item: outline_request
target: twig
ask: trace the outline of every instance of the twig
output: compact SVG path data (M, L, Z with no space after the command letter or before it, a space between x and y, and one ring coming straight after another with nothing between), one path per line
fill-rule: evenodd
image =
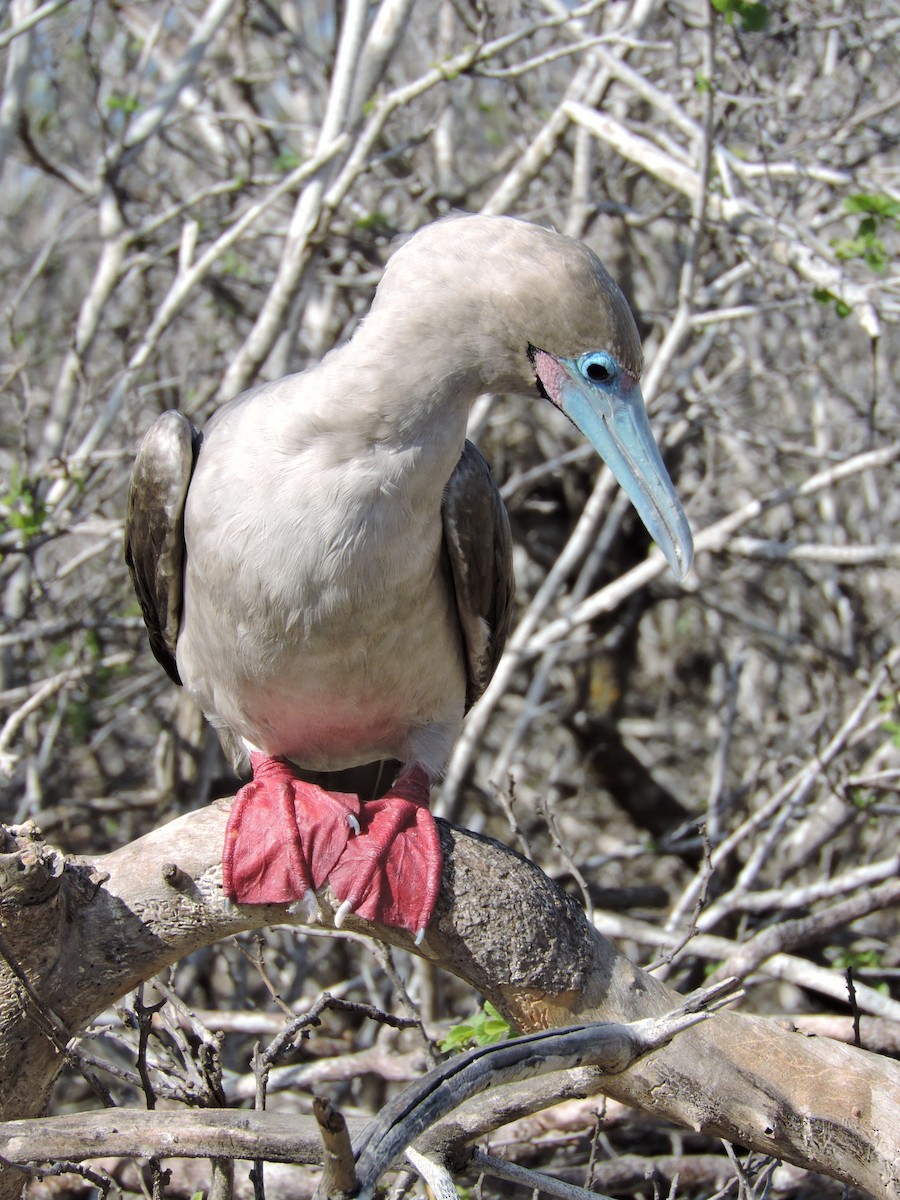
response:
M323 1175L313 1200L329 1200L333 1197L354 1195L357 1189L357 1179L350 1137L344 1117L325 1097L316 1096L313 1101L313 1113L320 1130L323 1146Z
M824 908L809 916L780 922L763 930L752 937L712 975L711 979L735 976L742 979L773 955L818 942L831 933L870 913L895 906L900 900L900 879L891 881Z
M856 454L836 465L814 474L797 487L779 489L763 498L751 500L694 536L695 555L726 550L733 532L771 509L815 493L853 475L888 466L900 457L900 442L894 442L877 449ZM667 566L660 551L654 549L646 560L563 616L545 626L528 641L528 654L538 653L553 642L570 635L578 626L589 623L605 612L613 611L624 599L662 573Z
M603 1193L570 1184L533 1170L522 1167L476 1149L470 1158L470 1168L531 1190L533 1194L540 1193L555 1197L559 1200L611 1200Z
M69 4L72 0L46 0L46 2L34 9L27 15L17 19L15 6L13 10L13 18L16 22L0 34L0 50L4 49L15 39L28 32L45 19Z

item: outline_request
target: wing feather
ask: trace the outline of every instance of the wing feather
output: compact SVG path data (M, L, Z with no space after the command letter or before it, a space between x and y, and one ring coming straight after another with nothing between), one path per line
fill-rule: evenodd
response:
M473 444L467 441L460 459L444 491L442 513L445 547L456 598L468 669L466 708L470 708L485 690L495 670L509 633L515 587L513 569L511 532L505 507L487 462Z
M153 653L173 681L182 684L174 658L182 614L184 558L184 506L202 437L182 413L170 411L161 415L150 428L142 441L132 473L125 526L125 557L140 604Z

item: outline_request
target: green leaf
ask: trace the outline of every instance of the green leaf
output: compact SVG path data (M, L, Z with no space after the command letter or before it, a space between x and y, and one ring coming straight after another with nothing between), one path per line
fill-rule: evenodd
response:
M376 210L356 220L354 224L356 229L362 232L381 234L389 234L393 232L391 224L387 216L381 212Z
M877 193L859 193L847 197L844 202L844 210L849 213L872 213L886 219L896 218L900 217L900 203L883 194Z
M764 29L769 19L769 10L767 5L762 3L750 3L746 2L740 4L738 9L745 32L758 32Z
M865 811L871 807L876 803L876 797L874 793L865 791L862 789L851 789L850 797L853 807L860 811Z
M880 952L873 948L859 949L845 948L841 947L836 950L833 960L833 967L840 970L851 968L855 970L880 970L884 968Z
M469 1046L483 1046L492 1045L506 1039L512 1032L510 1026L494 1006L487 1000L481 1012L476 1014L468 1021L452 1027L445 1038L439 1044L439 1048L445 1052L463 1049Z
M882 728L890 738L895 747L900 748L900 722L896 719L891 718L883 720ZM887 701L890 710L893 708L893 701Z
M301 159L297 153L291 152L284 152L276 157L273 162L274 169L287 173L295 169L300 165Z
M220 255L217 264L217 269L222 274L232 275L237 278L246 278L249 272L248 264L233 250L227 250Z
M833 239L831 244L839 261L863 260L869 267L878 272L885 270L889 260L888 250L884 242L874 235L874 226L870 217L860 223L859 236L851 239Z
M736 15L740 19L744 32L758 32L765 28L769 18L769 10L768 5L760 0L711 0L712 8L724 16L726 23L732 24Z
M888 264L888 253L884 242L877 238L873 238L866 248L865 252L863 256L865 262L876 272L883 272L886 268Z
M37 485L26 475L20 473L18 464L14 464L11 471L9 488L0 499L0 523L10 530L15 530L20 534L22 543L26 543L42 531L48 512L37 494Z
M844 199L844 208L847 213L862 214L854 238L833 239L831 244L839 261L848 261L859 259L876 272L883 272L896 257L879 235L885 226L893 223L900 230L900 203L881 193L857 193Z
M124 112L127 116L134 112L140 105L138 98L130 95L121 95L115 93L106 99L106 105L109 109Z
M827 289L814 289L812 294L814 299L818 302L825 305L833 303L837 314L842 319L848 316L852 310L846 303Z
M859 238L866 240L872 237L876 234L878 226L876 218L870 215L860 221L857 232Z

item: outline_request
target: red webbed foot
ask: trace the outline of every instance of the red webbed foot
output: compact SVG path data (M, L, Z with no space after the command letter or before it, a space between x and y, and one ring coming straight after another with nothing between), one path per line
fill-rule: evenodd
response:
M440 883L442 859L437 828L429 808L430 776L423 766L415 764L403 772L385 796L362 804L360 819L361 832L349 841L337 865L329 876L329 883L341 904L334 920L338 927L351 910L364 919L411 931L420 942L433 911Z
M223 856L223 885L226 897L239 904L283 904L303 899L313 917L317 912L314 893L323 884L344 851L352 830L358 828L359 801L356 796L327 791L297 778L285 761L254 752L251 756L253 780L240 789L233 804L226 828Z

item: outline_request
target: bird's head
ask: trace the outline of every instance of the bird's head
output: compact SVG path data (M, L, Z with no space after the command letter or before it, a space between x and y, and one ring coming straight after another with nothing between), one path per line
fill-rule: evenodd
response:
M435 354L477 370L481 390L526 393L536 389L572 421L609 466L678 578L687 576L694 555L690 528L652 434L640 387L643 358L639 333L627 301L596 255L582 243L528 222L500 216L463 216L445 219L421 230L393 256L379 292L403 296L406 310L414 312L418 352L427 360L429 345Z
M683 579L692 567L693 543L689 524L654 439L640 387L639 378L624 366L616 355L607 349L590 349L574 356L559 355L531 345L530 354L539 391L572 421L605 461L634 506L643 523L664 554L675 576Z

